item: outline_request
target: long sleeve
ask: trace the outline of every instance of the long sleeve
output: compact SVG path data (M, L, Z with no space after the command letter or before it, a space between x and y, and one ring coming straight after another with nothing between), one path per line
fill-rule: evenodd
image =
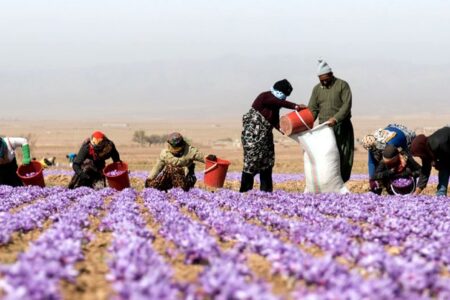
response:
M346 82L343 82L343 86L341 91L341 95L342 105L339 110L334 116L338 123L344 120L350 115L352 104L352 95L350 87Z
M385 180L391 178L394 174L395 173L388 169L387 169L386 165L382 162L380 162L380 163L376 169L373 180L374 179L377 180Z
M426 160L422 160L422 165L420 173L417 187L421 189L424 189L426 186L428 182L430 175L432 166L431 161Z
M273 108L278 109L282 108L295 109L296 104L292 102L285 100L281 100L274 97L264 97L261 102L263 106Z
M115 162L116 162L120 161L120 155L116 148L114 142L113 145L111 152L111 157L114 163Z
M78 153L73 162L73 170L74 170L76 174L80 174L82 171L81 167L85 159L87 158L88 154L88 146L85 142L81 147Z
M28 143L27 139L18 137L8 137L10 138L6 138L8 144L8 141L12 148L12 150L16 150L19 147L23 147L23 146L28 144Z
M309 109L312 113L314 117L314 121L317 118L320 110L320 107L318 102L317 87L316 85L313 90L309 101L308 106Z
M375 174L377 162L372 152L370 151L368 151L368 165L369 175L369 179L373 179Z
M199 161L200 162L205 163L205 158L204 160L205 155L200 151L197 148L193 147L192 147L191 151L193 151L193 157L195 161Z
M149 179L153 180L154 179L157 177L160 172L164 169L165 165L164 161L159 157L156 163L152 169L149 175Z

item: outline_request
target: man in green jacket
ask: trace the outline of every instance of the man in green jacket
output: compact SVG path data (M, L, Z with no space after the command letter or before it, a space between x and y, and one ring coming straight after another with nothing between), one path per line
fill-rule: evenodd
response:
M318 71L318 75L320 83L314 87L312 93L308 106L315 118L319 117L319 123L323 123L328 121L329 126L332 127L335 134L336 140L340 155L340 160L341 176L344 182L349 180L353 163L354 149L354 133L351 118L352 94L348 83L338 78L334 77L332 70L328 64L323 60L319 60Z

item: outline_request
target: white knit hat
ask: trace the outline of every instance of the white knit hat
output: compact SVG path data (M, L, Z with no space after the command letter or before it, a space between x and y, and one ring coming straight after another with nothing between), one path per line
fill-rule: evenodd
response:
M317 75L320 76L332 72L332 70L328 63L323 60L324 59L319 59L318 62L319 62L318 67Z

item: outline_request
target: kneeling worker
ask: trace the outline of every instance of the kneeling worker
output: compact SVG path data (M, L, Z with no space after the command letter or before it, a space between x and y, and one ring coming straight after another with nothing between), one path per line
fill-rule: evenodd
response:
M421 170L421 166L409 155L405 151L401 152L395 146L388 144L382 152L383 157L382 161L378 165L373 178L378 184L378 188L373 188L372 191L377 194L381 194L383 186L387 190L388 194L393 194L391 187L392 181L399 178L412 178L415 180L419 177Z

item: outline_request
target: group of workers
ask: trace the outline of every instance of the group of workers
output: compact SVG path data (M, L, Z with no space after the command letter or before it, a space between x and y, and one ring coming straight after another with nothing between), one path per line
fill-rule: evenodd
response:
M395 124L389 124L387 127L378 129L372 134L366 135L362 140L362 144L369 154L368 159L370 190L380 195L384 187L390 195L393 193L390 183L395 179L400 178L413 178L417 183L417 187L413 193L417 195L421 193L428 183L432 167L438 170L438 183L436 193L437 196L446 196L447 192L450 174L450 125L445 126L432 134L428 137L422 134L416 136L414 132L401 125ZM421 164L417 163L412 156L420 158Z
M317 75L319 82L313 89L308 105L294 103L286 100L294 89L288 80L284 79L276 82L271 89L258 95L248 112L243 115L243 128L241 136L244 153L243 169L241 178L240 193L253 189L255 175L260 174L260 190L267 192L273 191L272 172L275 160L273 128L284 134L280 129L280 109L285 108L300 111L308 108L320 124L327 122L334 132L339 153L341 177L344 183L350 179L354 153L354 134L351 118L352 95L349 83L334 76L331 67L323 60L319 60ZM450 126L443 127L428 137L422 134L417 136L414 132L401 125L391 124L366 136L362 140L363 147L368 150L368 162L370 190L380 195L384 187L391 194L390 183L394 178L411 178L418 179L416 194L420 194L427 184L433 166L439 171L436 195L446 195L450 173ZM186 141L180 133L175 132L168 135L167 148L162 150L144 186L166 191L173 187L179 187L187 191L196 184L195 163L218 159L213 154L205 155ZM69 188L84 186L94 187L105 186L105 179L102 173L106 160L110 158L115 162L121 163L120 155L112 141L99 131L95 131L83 143L78 154L71 153L69 158L75 173L69 184ZM22 147L24 164L30 163L30 151L26 139L5 137L0 139L0 183L17 186L22 184L16 173L17 164L14 152L16 148ZM412 156L420 157L422 165L416 162Z

